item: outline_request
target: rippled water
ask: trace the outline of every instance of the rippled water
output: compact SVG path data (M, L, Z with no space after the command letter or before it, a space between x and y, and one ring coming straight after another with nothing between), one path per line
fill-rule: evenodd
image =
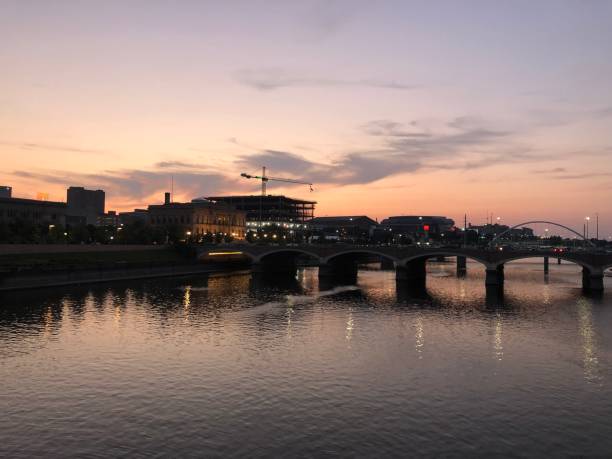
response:
M456 279L453 265L430 264L427 295L396 291L393 272L360 271L358 285L319 290L316 269L301 270L295 283L281 286L254 284L249 275L147 281L5 294L0 297L0 457L180 457L273 456L294 457L454 455L606 455L612 453L612 278L606 278L607 292L601 297L587 297L580 291L580 271L573 265L551 265L551 275L545 279L540 264L509 264L506 269L506 292L502 301L486 301L481 269L470 264L467 278Z

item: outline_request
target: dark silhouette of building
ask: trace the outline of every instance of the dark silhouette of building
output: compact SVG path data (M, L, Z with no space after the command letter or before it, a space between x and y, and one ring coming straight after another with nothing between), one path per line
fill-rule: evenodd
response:
M440 235L454 227L455 223L452 219L441 216L391 216L381 222L381 226L385 229L393 233L394 237L402 237L419 238Z
M471 230L476 231L479 236L485 238L494 237L504 232L508 231L504 237L504 239L528 239L534 237L534 233L532 228L525 227L519 228L514 228L510 230L509 226L496 223L495 224L477 225L473 225L469 224L468 229Z
M82 223L96 225L98 221L105 213L105 192L102 190L88 190L82 187L78 187L70 186L67 191L67 214L72 223Z
M196 239L207 234L229 236L238 239L244 238L246 229L245 212L237 209L226 203L213 201L205 199L196 199L188 203L181 203L171 202L167 193L164 204L148 206L148 221L152 226L177 229L188 238Z
M314 209L317 202L296 199L287 197L282 195L246 195L244 196L218 196L208 197L207 199L213 201L227 204L233 206L237 209L246 212L246 219L247 229L257 230L259 228L269 226L291 227L294 231L306 230L306 222L314 217Z
M334 240L356 242L365 242L369 241L375 229L379 225L376 221L366 216L328 216L324 217L317 217L310 220L307 223L313 234L313 239L326 238L324 239Z
M130 224L134 223L138 221L146 223L148 220L148 209L135 209L132 211L124 212L120 212L118 215L119 224L122 225Z
M0 198L0 222L10 224L18 221L22 221L34 224L65 225L66 221L66 212L67 208L66 203L61 202L45 201L17 198Z
M8 186L0 186L0 198L11 198L12 196L12 187Z
M96 226L108 226L119 227L119 216L116 211L110 211L98 216Z

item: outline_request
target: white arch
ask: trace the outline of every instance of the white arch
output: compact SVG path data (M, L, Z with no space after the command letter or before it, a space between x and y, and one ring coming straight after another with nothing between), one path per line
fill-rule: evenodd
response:
M595 244L594 244L582 235L574 230L564 225L555 222L549 221L528 221L515 225L508 229L497 235L490 241L488 245L490 246L497 240L502 236L507 233L516 228L521 227L528 224L548 224L560 227L565 229L578 236L595 248Z

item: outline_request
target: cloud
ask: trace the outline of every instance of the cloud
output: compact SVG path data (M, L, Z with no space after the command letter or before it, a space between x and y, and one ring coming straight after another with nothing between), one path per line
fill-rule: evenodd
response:
M260 91L269 91L292 87L361 87L382 89L403 90L412 90L418 88L418 85L404 83L395 81L371 79L355 79L357 80L312 77L291 75L281 69L269 68L267 69L244 69L237 72L236 77L237 81L242 84Z
M67 145L50 144L29 142L0 142L0 145L15 147L24 150L60 151L76 153L87 154L104 154L108 156L109 152L101 149L85 148Z
M586 173L568 174L555 176L552 178L559 180L573 180L591 178L607 177L611 177L612 173L608 172L584 172Z
M604 120L612 116L612 106L602 106L595 108L588 108L574 109L570 108L560 109L535 109L527 112L531 119L537 126L548 127L562 127L586 120L593 121Z
M539 152L518 144L514 139L514 132L491 127L476 118L468 117L459 117L433 127L419 121L412 121L406 125L390 120L375 120L360 126L361 131L380 143L380 147L364 151L348 152L326 163L313 161L292 152L273 150L265 150L242 156L237 162L243 167L256 168L265 163L281 174L306 181L339 185L366 184L395 175L426 170L471 170L506 164L534 163L557 160L562 156L557 154Z
M340 2L330 1L326 0L312 3L304 3L305 8L299 10L300 15L297 19L298 25L302 26L301 31L304 38L315 40L319 40L330 37L342 29L352 16L353 10Z
M140 200L158 192L169 190L173 178L175 191L180 194L185 194L193 197L210 194L217 194L236 191L242 184L221 174L206 172L186 170L169 172L164 170L144 170L127 169L123 170L108 171L92 174L81 174L68 171L47 171L35 172L18 170L13 172L14 176L66 186L83 186L104 189L109 197L120 198L132 201Z
M180 161L163 161L155 164L155 167L163 169L188 169L205 170L201 165L192 163L188 163Z
M558 167L550 169L545 169L533 170L532 172L536 174L550 174L566 172L566 168L562 167Z

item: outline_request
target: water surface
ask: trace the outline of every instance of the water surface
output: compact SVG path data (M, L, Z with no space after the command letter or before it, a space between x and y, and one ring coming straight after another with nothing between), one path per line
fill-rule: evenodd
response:
M545 278L540 263L509 263L503 300L486 299L482 269L470 263L467 278L455 278L453 264L429 264L427 293L397 290L392 272L360 270L358 285L319 289L316 267L301 270L295 282L273 285L252 282L249 275L155 280L29 291L0 295L0 457L261 457L274 455L285 457L519 455L606 455L612 453L612 278L605 278L607 292L601 297L586 296L580 289L580 270L573 265L551 265L551 274Z

